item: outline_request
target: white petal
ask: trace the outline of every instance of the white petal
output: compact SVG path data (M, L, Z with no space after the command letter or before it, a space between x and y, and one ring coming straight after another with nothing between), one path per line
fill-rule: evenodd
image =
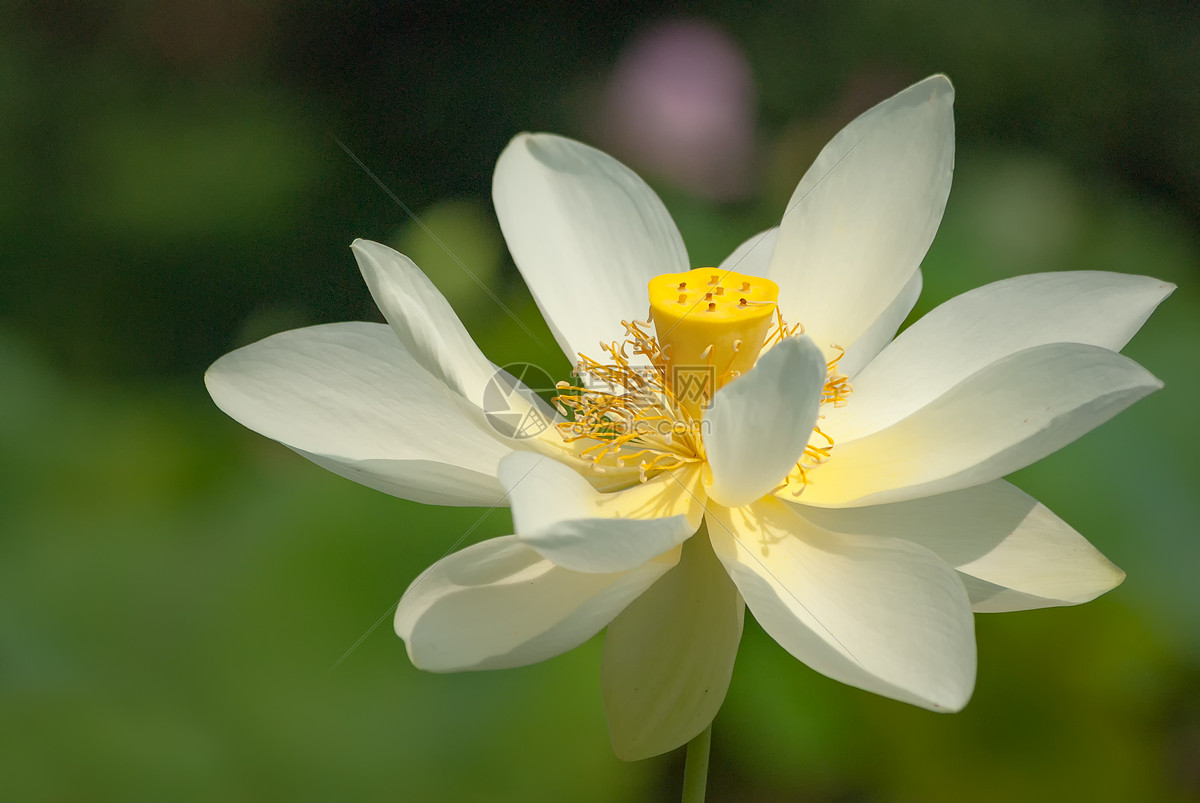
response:
M573 362L579 352L595 356L600 342L611 342L623 335L621 321L645 317L649 307L647 284L655 275L688 270L687 252L676 227L659 198L637 175L608 155L580 143L548 134L519 134L498 159L493 185L493 197L502 231L514 259L558 343Z
M860 371L873 360L892 340L900 326L916 304L922 290L923 278L920 270L917 270L891 304L861 336L852 344L846 347L845 354L836 366L839 372L856 381Z
M734 271L751 276L766 277L778 235L778 228L771 228L750 237L736 248L719 266L719 271Z
M225 355L210 367L204 381L217 406L244 425L295 450L332 471L386 493L430 504L489 505L503 500L503 491L495 478L498 462L512 450L497 440L479 412L416 362L387 325L347 322L280 333Z
M745 508L713 511L707 523L715 550L758 622L781 646L815 670L844 683L933 710L953 711L964 707L973 689L976 665L973 619L967 594L956 572L928 550L903 540L834 533L820 529L777 500L767 499Z
M802 336L783 341L762 356L753 368L718 391L702 422L705 449L712 476L707 492L724 506L745 504L766 494L782 483L804 451L815 425L826 375L826 365L821 351L809 338Z
M1048 601L1042 597L1027 594L982 580L976 577L959 572L972 603L973 610L978 613L1010 612L1050 607L1067 603Z
M629 570L679 545L697 531L703 516L702 493L697 483L698 470L681 469L676 473L665 473L620 492L598 493L580 474L551 458L526 452L515 452L501 462L498 477L508 493L513 512L514 529L521 541L561 567L581 572L613 572Z
M419 668L437 672L509 668L538 662L572 649L597 633L633 600L678 561L678 550L623 574L573 573L544 559L511 535L476 544L439 561L414 581L398 605L394 620L396 633L405 641L411 661Z
M780 286L780 309L787 321L800 323L830 356L830 343L846 347L856 342L901 294L926 253L941 220L950 187L954 158L953 89L946 77L938 75L922 81L868 111L849 124L825 147L796 189L780 222L780 232L768 276Z
M889 343L918 300L922 287L922 276L919 269L914 272L899 294L868 329L852 344L845 346L845 353L838 364L839 371L852 378ZM737 247L719 266L719 271L735 271L754 276L767 276L779 231L777 227L759 233L749 238Z
M614 753L623 760L638 760L667 752L691 740L712 722L726 695L742 630L745 605L714 554L704 531L685 543L679 564L621 613L609 627L605 639L602 668L602 689Z
M566 456L568 449L552 427L561 417L518 378L492 364L480 351L444 297L411 260L386 246L366 240L355 240L352 250L376 302L408 353L423 367L449 387L485 411L485 420L499 437L527 442L524 446ZM548 377L535 369L538 379L548 383Z
M1175 286L1147 277L1089 271L1026 275L993 283L953 298L914 323L855 378L851 404L829 412L826 424L838 439L851 439L875 432L907 416L975 372L1004 357L1027 348L1057 342L1083 343L1119 351Z
M984 582L967 585L976 611L1017 610L1084 603L1120 584L1125 575L1083 537L1034 498L1001 479L977 487L912 501L866 507L833 509L797 506L797 512L814 524L832 532L900 538L923 546L963 573Z
M804 504L833 507L881 504L940 494L985 483L1029 465L1088 432L1162 385L1151 374L1124 356L1097 346L1059 343L1031 348L997 361L962 382L898 423L868 436L844 444L836 431L830 433L836 441L829 459L808 473L810 483L798 500Z
M351 248L376 303L407 350L417 362L446 385L481 407L483 390L497 371L478 348L444 297L414 263L405 256L382 244L360 239L352 244Z

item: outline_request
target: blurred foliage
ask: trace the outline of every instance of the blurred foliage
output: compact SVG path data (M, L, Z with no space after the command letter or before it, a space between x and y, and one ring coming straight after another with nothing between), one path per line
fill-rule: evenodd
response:
M207 400L199 375L221 352L284 328L343 319L379 319L346 246L359 235L396 244L431 274L494 362L530 361L564 374L567 365L509 260L489 205L490 170L506 141L519 130L552 130L590 140L598 92L625 43L665 14L663 5L489 6L456 17L439 5L286 4L247 1L7 4L0 16L0 267L0 447L0 775L7 798L37 800L335 799L644 800L676 797L680 755L623 765L610 755L600 701L598 640L539 667L440 677L412 670L385 614L405 586L467 531L471 541L508 532L508 513L421 507L372 492L325 473L224 418ZM1196 278L1199 250L1200 19L1190 3L987 3L684 3L669 12L712 21L742 46L757 81L760 141L755 193L721 207L659 184L697 263L715 263L746 236L772 224L806 165L829 136L859 111L927 73L944 70L957 84L958 154L954 187L941 231L925 262L926 290L913 317L958 293L1005 276L1047 270L1100 269L1151 274L1182 286L1126 351L1166 381L1166 390L1016 478L1130 573L1124 587L1084 608L979 617L980 680L972 705L956 716L937 716L837 685L798 665L749 621L728 701L716 723L711 799L840 801L1189 800L1200 797L1200 604L1195 592L1200 434L1192 414L1200 388ZM338 139L429 227L417 226L336 143Z

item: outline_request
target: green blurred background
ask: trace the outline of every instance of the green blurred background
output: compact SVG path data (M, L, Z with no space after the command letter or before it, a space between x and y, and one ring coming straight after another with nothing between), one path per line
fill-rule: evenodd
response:
M202 370L225 351L276 331L319 322L379 318L346 246L359 235L391 243L413 256L441 287L494 362L524 360L567 373L503 246L490 204L490 171L505 142L520 130L554 130L608 148L648 177L676 216L696 265L715 263L746 236L771 224L818 148L856 113L931 72L946 71L957 87L958 167L944 224L925 262L926 289L914 316L964 290L1007 276L1046 270L1101 269L1153 275L1181 286L1126 351L1166 381L1166 390L1015 478L1129 571L1124 586L1085 607L977 617L981 673L973 702L961 715L939 716L839 686L796 663L749 621L728 700L716 722L710 799L761 801L1182 801L1200 799L1200 542L1196 537L1200 318L1194 293L1200 229L1200 17L1193 2L741 3L425 6L225 1L84 3L7 3L0 12L0 378L0 798L19 800L672 800L679 794L680 754L627 765L610 755L599 691L599 639L538 667L442 677L413 670L386 614L408 583L468 530L471 541L509 532L508 512L431 508L387 497L326 473L221 415L203 391ZM534 334L517 325L339 146L339 141L375 173Z

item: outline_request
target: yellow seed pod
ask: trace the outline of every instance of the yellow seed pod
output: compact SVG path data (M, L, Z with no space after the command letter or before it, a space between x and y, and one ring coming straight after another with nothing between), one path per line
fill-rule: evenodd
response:
M687 409L696 417L719 388L754 365L776 313L778 286L771 280L713 268L701 268L682 273L662 274L649 282L650 314L663 355L662 363L670 387Z

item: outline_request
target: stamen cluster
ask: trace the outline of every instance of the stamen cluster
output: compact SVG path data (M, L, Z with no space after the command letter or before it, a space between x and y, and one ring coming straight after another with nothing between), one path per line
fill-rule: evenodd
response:
M582 445L579 453L597 474L636 468L639 483L662 472L705 461L702 419L695 416L676 394L668 370L670 359L650 329L651 321L621 321L626 333L623 340L599 344L605 356L601 361L580 353L576 369L578 384L559 382L553 404L567 420L556 424L565 443ZM829 458L834 442L818 425L813 431L817 443L810 443L780 488L789 487L798 496L809 482L808 471ZM838 346L838 355L828 363L827 379L822 392L822 404L844 405L852 390L848 378L836 370L845 352ZM776 308L776 320L762 347L763 352L785 339L804 333L802 324L788 325ZM718 388L737 377L736 370L715 376Z
M608 362L602 362L580 353L576 371L580 386L561 381L557 386L560 393L552 400L559 412L570 419L557 425L565 442L594 441L579 452L597 473L603 473L609 468L637 468L640 482L655 474L704 461L703 442L698 421L683 407L668 381L663 352L655 337L648 330L650 322L622 321L626 334L622 342L600 343Z

